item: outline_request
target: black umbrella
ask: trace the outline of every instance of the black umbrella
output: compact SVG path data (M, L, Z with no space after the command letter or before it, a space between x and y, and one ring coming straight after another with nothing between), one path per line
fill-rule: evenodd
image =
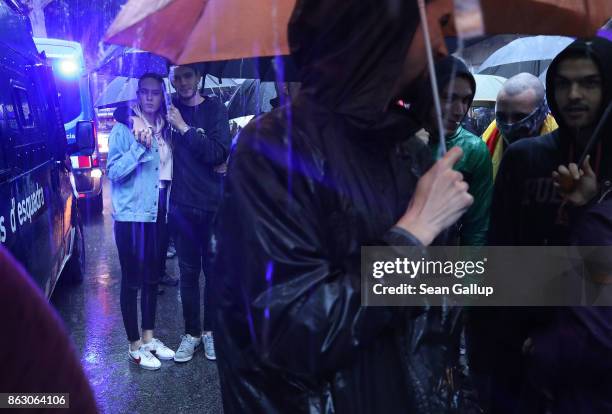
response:
M262 82L258 80L251 79L245 81L236 91L230 99L228 105L228 115L230 119L251 115L258 115L272 110L272 106L270 100L276 97L277 93L273 82Z
M165 77L168 75L169 62L164 58L155 54L137 49L118 46L111 46L95 70L97 72L117 76L122 76L132 78L138 78L147 73L155 73Z
M237 59L222 61L209 62L200 64L204 72L216 77L222 78L258 79L262 81L273 81L294 82L299 81L298 72L290 56L283 56Z

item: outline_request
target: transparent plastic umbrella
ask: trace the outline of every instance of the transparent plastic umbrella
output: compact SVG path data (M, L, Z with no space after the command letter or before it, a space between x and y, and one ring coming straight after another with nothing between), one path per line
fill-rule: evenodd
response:
M479 102L496 102L498 92L502 89L503 84L506 80L506 78L500 76L488 75L481 75L478 74L474 75L476 82L476 92L473 101L475 106Z
M122 103L130 102L136 100L136 94L138 87L138 79L120 76L114 79L106 86L104 90L97 99L94 106L100 108L116 106ZM242 79L224 79L220 81L213 76L207 75L205 79L204 89L235 88L245 81ZM170 92L175 91L167 78L165 79L166 90Z
M570 37L556 36L531 36L514 40L505 46L497 50L479 66L478 74L485 74L502 76L508 78L522 72L527 72L537 76L541 75L546 69L555 56L568 46L574 39Z

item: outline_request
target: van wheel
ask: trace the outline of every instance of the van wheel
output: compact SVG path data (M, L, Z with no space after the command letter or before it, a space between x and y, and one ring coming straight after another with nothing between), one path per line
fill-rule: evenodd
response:
M85 261L85 247L82 226L80 223L75 227L75 236L72 254L66 265L63 276L66 280L68 282L72 284L77 284L82 282L83 280Z

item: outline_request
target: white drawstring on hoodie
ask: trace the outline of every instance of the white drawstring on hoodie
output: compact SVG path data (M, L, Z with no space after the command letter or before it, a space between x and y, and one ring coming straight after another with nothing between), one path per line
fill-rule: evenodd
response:
M159 148L160 162L159 178L160 182L172 180L172 170L173 166L172 149L164 139L162 132L165 124L163 117L157 115L155 122L155 126L151 126L144 116L139 105L135 105L132 109L135 115L144 123L147 128L151 128L153 132L153 136L156 140Z

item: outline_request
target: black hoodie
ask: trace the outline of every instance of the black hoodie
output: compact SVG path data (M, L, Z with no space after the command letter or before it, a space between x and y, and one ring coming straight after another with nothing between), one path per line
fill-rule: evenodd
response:
M443 321L435 335L424 329L416 329L409 339L401 333L412 327L410 311L401 308L361 307L361 246L387 244L414 245L418 243L409 233L391 229L406 209L420 175L432 164L428 149L417 139L407 139L416 128L405 115L385 113L417 24L418 13L415 1L375 0L298 0L288 28L291 52L300 70L301 88L296 100L251 122L242 131L230 160L223 201L216 226L217 252L214 271L218 304L215 337L225 413L371 413L440 412L428 405L442 372L426 365L420 355L425 350L434 353L438 348L429 345L442 337L454 320L434 314ZM422 370L418 376L408 365L415 361Z
M495 184L489 238L490 243L496 245L568 245L568 214L575 214L569 209L560 209L562 200L553 186L551 175L561 164L566 165L570 162L577 162L581 154L574 150L574 138L571 131L565 126L556 104L553 82L559 60L570 54L580 53L590 56L600 68L604 89L602 109L606 107L612 96L612 42L602 38L596 38L589 40L576 40L555 58L548 69L547 80L547 97L552 113L559 124L559 129L547 135L529 140L520 140L509 147L502 160ZM596 172L603 188L609 185L612 175L612 129L610 120L607 124L602 141L603 148L599 168ZM591 166L596 167L596 147L591 154Z

